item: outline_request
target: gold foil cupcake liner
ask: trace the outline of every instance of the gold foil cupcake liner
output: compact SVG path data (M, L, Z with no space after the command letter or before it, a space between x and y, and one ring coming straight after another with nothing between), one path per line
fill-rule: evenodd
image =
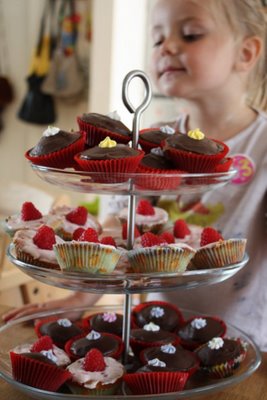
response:
M97 243L75 242L69 242L61 244L57 244L53 246L55 254L61 269L64 271L77 272L81 272L105 274L112 273L115 268L121 253L115 247L103 245Z

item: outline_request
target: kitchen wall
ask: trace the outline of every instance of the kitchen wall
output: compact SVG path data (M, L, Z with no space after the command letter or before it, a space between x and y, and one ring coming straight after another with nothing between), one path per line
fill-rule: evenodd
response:
M55 125L67 130L77 128L76 116L87 111L106 113L116 109L130 128L132 123L132 117L125 108L121 99L121 87L124 76L132 69L145 69L145 56L147 13L147 0L92 0L93 40L90 50L90 62L88 66L90 70L90 82L88 98L74 105L61 103L56 104L58 116ZM43 189L54 194L60 194L62 190L41 181L32 171L24 156L24 152L35 144L39 139L45 127L22 122L16 115L19 107L26 93L26 84L25 79L28 73L29 63L36 39L43 4L44 0L0 0L0 10L1 40L5 46L6 61L8 76L13 84L15 92L15 99L11 105L7 107L3 114L4 128L0 134L0 177L1 189L10 181L15 181L27 183ZM142 86L133 83L133 94L131 98L134 104L138 104L142 95ZM78 0L83 2L88 0Z

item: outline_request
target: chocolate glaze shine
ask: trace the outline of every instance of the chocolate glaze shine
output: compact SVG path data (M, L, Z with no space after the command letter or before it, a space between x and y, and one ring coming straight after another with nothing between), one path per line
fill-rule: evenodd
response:
M165 152L169 147L184 151L200 154L209 155L213 155L217 154L223 150L223 146L205 137L204 139L200 140L192 139L187 135L178 133L170 136L165 140L164 149Z
M165 157L150 153L144 156L140 163L142 166L154 169L166 170L170 170L175 168L174 167L170 160L166 159Z
M94 126L97 127L101 128L106 129L112 132L127 136L131 136L131 132L128 127L121 122L121 121L113 119L105 115L103 115L96 113L84 113L80 118L82 121Z
M123 316L120 314L116 314L116 320L112 322L105 321L103 318L103 314L96 314L98 315L93 315L90 319L90 325L92 329L99 332L103 332L112 333L118 336L121 336L122 334Z
M55 343L61 343L63 344L71 338L80 334L83 332L80 328L73 324L69 327L65 327L60 325L55 321L45 323L41 325L40 330L41 334L45 336L46 335L50 336Z
M162 140L163 140L169 137L170 135L161 131L162 130L151 129L153 130L141 133L140 134L139 139L155 144L159 146Z
M181 339L190 343L191 342L196 342L200 344L204 343L215 337L221 336L224 332L224 328L221 323L217 320L209 317L205 317L206 322L207 324L204 328L198 329L194 328L191 324L191 322L186 323L185 325L178 330L178 335Z
M38 143L32 148L30 152L30 156L38 156L50 154L50 153L58 151L72 144L81 138L81 134L76 132L72 133L63 131L59 131L57 134L49 136L42 136Z
M159 331L148 331L144 329L140 328L136 329L132 329L130 333L130 339L146 342L148 343L159 342L163 344L173 343L177 338L177 337L178 336L173 333L166 331L160 329Z
M147 363L150 360L157 358L165 363L167 368L174 371L183 371L185 372L193 368L197 367L199 363L196 356L192 352L185 350L181 346L176 346L176 351L174 354L164 353L160 347L149 348L144 350L143 356Z
M104 356L108 356L113 353L118 351L119 347L119 343L117 339L113 337L109 336L101 335L102 336L98 339L94 340L90 340L85 337L81 338L78 339L73 342L71 346L71 351L72 351L74 355L81 357L85 357L86 354L90 349L95 348L99 349L103 354Z
M140 153L138 151L128 146L122 144L118 144L114 147L108 148L102 148L98 146L88 149L80 154L80 159L91 160L108 160L124 158L135 156Z
M144 307L137 312L133 312L134 317L136 322L138 326L142 327L146 324L150 322L152 322L157 325L162 329L166 331L172 331L176 329L179 325L180 323L180 319L176 312L171 307L158 306L164 310L164 315L159 317L151 316L151 310L156 307L154 306L156 305L150 305L145 307Z
M223 347L219 349L210 349L207 343L195 351L200 360L202 366L207 366L205 367L221 364L234 359L238 357L243 351L242 345L239 340L223 339L224 343Z

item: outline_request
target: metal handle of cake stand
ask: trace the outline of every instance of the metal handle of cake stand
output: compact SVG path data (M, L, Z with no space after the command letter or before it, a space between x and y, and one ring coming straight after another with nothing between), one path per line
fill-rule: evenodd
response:
M125 106L130 113L134 113L132 132L132 147L137 149L138 145L139 132L140 124L140 119L143 112L150 104L152 97L152 91L149 79L143 71L139 70L133 70L128 73L123 80L122 93L122 98ZM129 188L128 214L127 235L127 250L133 249L134 237L135 215L136 197L132 192L133 183L130 179ZM131 302L132 304L131 294L127 293L125 294L124 307L123 332L123 340L125 345L124 356L124 362L126 365L129 351L130 329ZM139 78L143 81L145 88L145 96L141 104L135 108L132 104L129 97L129 85L133 78Z

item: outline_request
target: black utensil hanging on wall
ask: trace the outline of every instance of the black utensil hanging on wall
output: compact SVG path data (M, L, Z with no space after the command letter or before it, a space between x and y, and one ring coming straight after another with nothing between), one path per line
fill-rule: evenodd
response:
M44 125L52 124L56 119L54 100L52 96L42 92L41 86L48 72L51 55L53 48L53 43L54 39L50 28L49 35L46 31L49 20L51 29L54 10L54 0L46 0L45 6L42 17L38 40L29 75L26 79L27 80L28 88L26 95L18 112L18 116L21 120L32 123Z

